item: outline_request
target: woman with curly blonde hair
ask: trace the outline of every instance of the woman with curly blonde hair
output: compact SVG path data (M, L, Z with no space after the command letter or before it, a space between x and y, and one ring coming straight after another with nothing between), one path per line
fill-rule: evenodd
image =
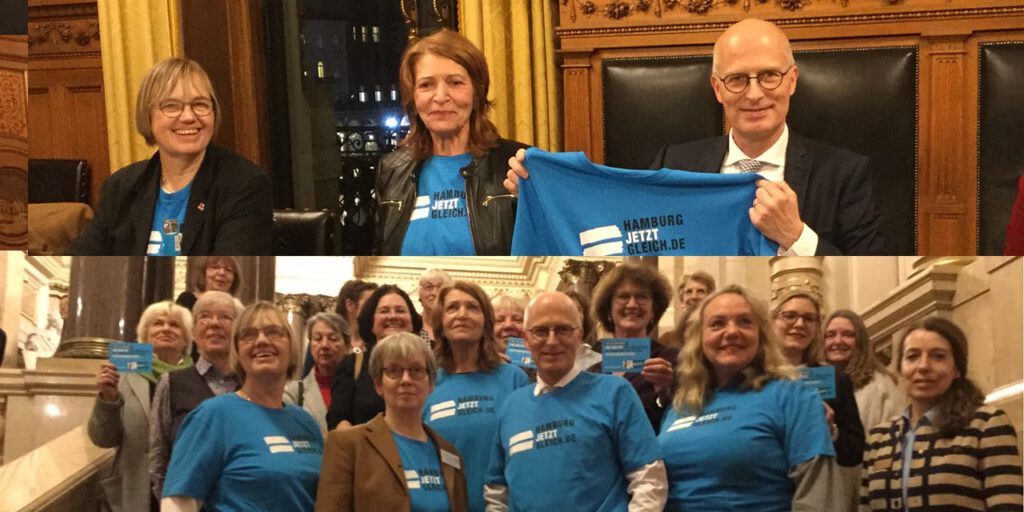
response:
M835 455L818 394L795 379L797 371L782 356L765 306L742 287L730 285L704 299L686 333L684 346L680 354L673 405L665 415L659 436L670 484L667 510L742 510L775 511L830 509Z

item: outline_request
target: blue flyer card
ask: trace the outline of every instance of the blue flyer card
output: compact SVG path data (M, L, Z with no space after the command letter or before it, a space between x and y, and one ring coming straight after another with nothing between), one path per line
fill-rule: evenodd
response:
M153 348L151 344L144 343L112 342L108 345L109 355L109 360L116 368L119 373L146 373L152 371L153 353Z
M801 375L801 381L819 393L823 400L828 400L835 399L837 394L836 390L835 371L835 367L831 366L822 366L818 367L807 367L799 368Z
M511 363L523 368L537 369L535 363L530 352L525 345L525 341L521 338L509 337L507 341L506 355L510 357Z
M650 358L650 338L618 338L616 339L605 339L601 341L602 373L622 372L627 373L640 373L646 360Z

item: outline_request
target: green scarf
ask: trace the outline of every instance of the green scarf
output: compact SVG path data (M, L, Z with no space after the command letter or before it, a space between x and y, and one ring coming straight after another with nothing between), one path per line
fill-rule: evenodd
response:
M193 364L192 358L186 355L178 364L173 364L165 362L157 357L153 358L152 366L153 368L151 373L140 373L140 376L153 383L157 383L164 374L172 371L189 368L194 365Z

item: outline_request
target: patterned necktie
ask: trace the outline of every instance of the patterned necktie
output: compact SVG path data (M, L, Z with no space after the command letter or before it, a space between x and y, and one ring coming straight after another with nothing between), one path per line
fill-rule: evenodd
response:
M744 159L736 162L735 164L738 169L745 173L753 172L757 172L763 167L764 163L758 160L750 159Z

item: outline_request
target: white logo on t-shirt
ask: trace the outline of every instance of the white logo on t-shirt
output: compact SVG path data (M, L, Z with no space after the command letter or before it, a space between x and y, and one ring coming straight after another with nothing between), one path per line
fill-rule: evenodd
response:
M608 225L600 227L589 229L580 233L579 237L583 250L583 256L601 256L618 255L623 253L623 236L621 231L617 225Z

